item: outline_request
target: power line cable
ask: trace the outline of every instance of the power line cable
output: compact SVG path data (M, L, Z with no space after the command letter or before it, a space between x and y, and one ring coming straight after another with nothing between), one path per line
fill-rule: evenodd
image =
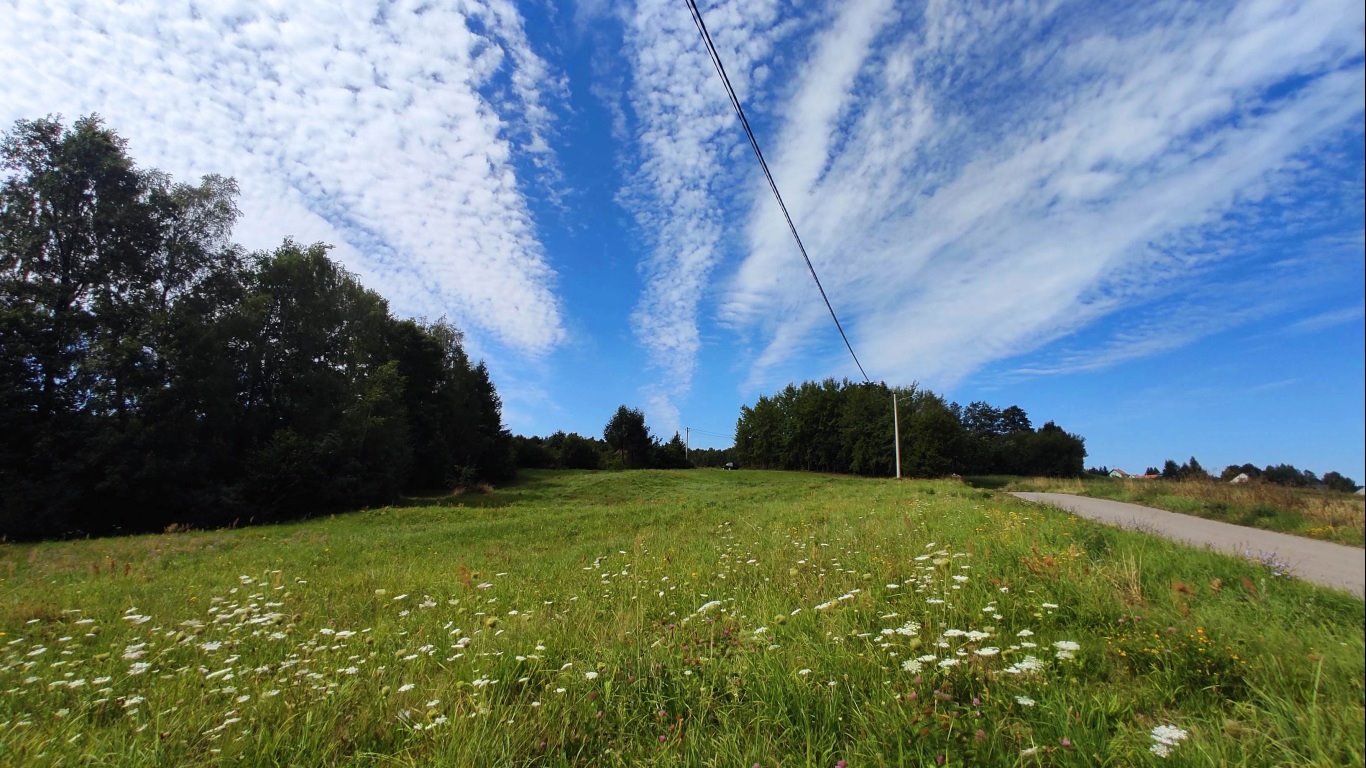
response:
M686 0L696 26L733 107L747 136L752 149L761 167L770 189L780 207L785 220L835 324L849 352L865 381L871 382L853 349L818 276L780 193L738 98L730 81L695 0Z
M726 439L732 439L734 435L727 435L691 427L684 427L694 433L702 435L716 437Z

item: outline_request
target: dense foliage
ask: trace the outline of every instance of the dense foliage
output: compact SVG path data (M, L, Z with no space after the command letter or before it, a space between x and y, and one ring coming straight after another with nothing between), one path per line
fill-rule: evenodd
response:
M603 439L598 439L560 431L544 438L537 436L512 438L517 467L532 469L685 469L697 466L720 466L710 462L722 453L718 451L691 452L703 460L700 464L690 454L681 436L676 431L670 440L662 442L651 434L642 411L621 404L604 428Z
M54 120L21 121L3 138L0 196L0 536L25 537L155 529L172 523L203 525L285 518L393 500L401 490L505 478L512 471L510 439L501 426L500 403L486 369L466 358L458 331L444 322L428 324L391 317L385 301L328 258L325 245L303 246L287 240L273 251L248 255L228 239L237 215L235 182L213 175L192 186L134 165L121 138L90 116L67 128Z
M864 384L828 380L791 385L772 397L762 395L753 407L743 406L736 430L735 454L744 466L885 476L894 474L893 390L882 383ZM930 391L913 386L895 390L899 404L902 473L911 476L942 476L954 473L1080 476L1085 452L1083 439L1049 422L1034 430L1026 412L1014 405L1001 410L981 401L962 407Z

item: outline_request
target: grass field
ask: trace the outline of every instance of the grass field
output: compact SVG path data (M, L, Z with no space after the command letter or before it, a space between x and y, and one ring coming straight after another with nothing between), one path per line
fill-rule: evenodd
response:
M1361 765L1363 761L1363 603L1352 597L1272 575L1259 564L1187 549L951 482L902 482L798 474L702 471L528 474L513 487L288 525L0 547L0 765L301 765L906 766Z
M1267 483L1232 484L1214 481L1178 481L1115 479L1104 477L1089 477L1082 479L986 477L969 479L976 486L1015 491L1063 492L1135 503L1235 524L1261 528L1359 547L1366 546L1366 504L1361 497L1345 493L1303 488L1290 488Z

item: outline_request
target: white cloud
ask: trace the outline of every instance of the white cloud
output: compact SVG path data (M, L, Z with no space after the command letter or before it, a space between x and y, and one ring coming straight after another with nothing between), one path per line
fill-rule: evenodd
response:
M663 432L678 427L677 399L688 392L701 343L698 328L698 306L709 291L710 277L721 256L724 217L719 205L729 179L727 168L743 149L737 123L685 5L669 0L643 0L622 13L626 50L635 77L628 97L636 144L636 171L622 197L648 241L649 254L640 266L645 288L632 316L632 326L662 382L645 388L651 418ZM773 43L784 34L777 1L724 2L703 8L704 17L742 101L754 95L766 77L757 64L771 54Z
M1342 308L1320 312L1303 318L1287 326L1286 331L1290 333L1315 333L1339 325L1361 320L1366 314L1366 307L1360 306Z
M67 120L96 111L129 142L137 160L188 180L212 171L233 176L240 182L244 215L236 236L251 247L270 247L286 236L335 243L335 255L404 314L447 315L474 335L532 357L555 347L565 338L555 274L538 240L528 198L532 185L555 181L553 105L565 95L565 82L530 46L517 8L504 0L434 5L406 2L189 3L21 2L10 8L0 29L0 121L63 113Z
M810 47L822 52L844 42L832 59L818 53L795 69L796 87L773 112L786 116L770 154L776 177L833 303L871 376L948 384L992 361L1027 353L1109 316L1154 300L1209 302L1209 318L1178 333L1155 327L1037 370L1084 370L1158 352L1222 329L1233 319L1260 316L1275 301L1275 285L1250 286L1254 294L1229 303L1206 293L1183 295L1181 281L1198 282L1249 245L1223 221L1233 211L1255 216L1259 205L1295 191L1311 151L1360 127L1362 111L1362 10L1359 4L1325 1L1301 6L1258 2L1227 9L1179 4L1137 6L1128 15L1026 2L986 6L930 2L921 18L880 28L871 13L859 39L874 42L865 56L840 24L823 27ZM854 370L770 200L756 197L749 213L747 258L728 281L720 318L759 343L748 387Z

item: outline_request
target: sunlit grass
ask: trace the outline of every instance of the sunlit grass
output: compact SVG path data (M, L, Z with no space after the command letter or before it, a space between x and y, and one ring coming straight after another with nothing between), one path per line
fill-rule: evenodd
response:
M1233 484L1216 481L1181 481L1118 479L1095 477L1080 479L1036 478L1003 478L973 478L970 482L987 487L998 487L1013 491L1064 492L1142 504L1166 510L1242 525L1298 535L1360 547L1366 544L1366 505L1361 497L1346 493L1304 488L1290 488L1268 483Z
M955 483L870 480L781 473L697 471L621 473L533 473L515 487L277 527L0 547L0 764L161 765L265 764L444 765L923 765L1362 764L1362 601L1270 574L1257 565L1107 528Z

